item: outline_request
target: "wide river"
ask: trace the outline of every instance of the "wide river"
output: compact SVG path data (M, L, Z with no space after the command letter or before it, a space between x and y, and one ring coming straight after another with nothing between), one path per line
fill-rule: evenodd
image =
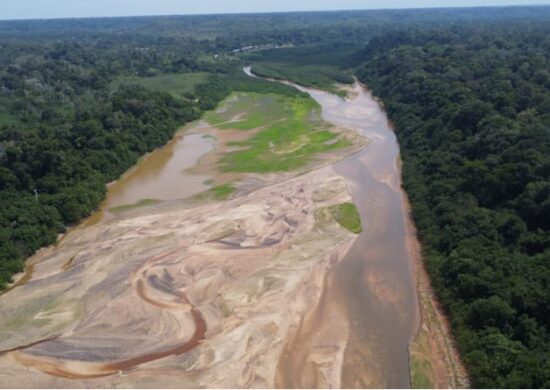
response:
M407 243L406 219L400 173L398 165L399 149L394 133L383 110L368 91L358 85L358 96L352 100L342 100L324 92L307 90L322 106L324 119L329 122L355 129L373 141L366 150L337 164L337 171L354 183L353 198L360 212L364 230L348 254L330 276L334 282L330 284L335 298L344 304L351 322L350 337L344 360L342 387L361 387L365 386L398 388L410 386L408 346L417 324L417 305L412 260Z
M352 195L361 215L363 231L347 255L330 273L326 285L325 298L321 302L316 318L329 319L334 305L345 308L349 325L349 339L345 353L341 387L346 388L378 387L401 388L410 387L409 358L408 347L417 325L418 307L411 255L407 243L406 216L399 164L399 147L393 130L383 109L366 88L356 83L350 98L342 99L330 93L287 83L311 95L321 105L323 119L335 125L355 130L373 141L365 150L336 164L336 171L346 177L352 185ZM294 365L291 353L283 369L279 371L280 379L279 384L283 387L301 387L312 385L302 382L304 368ZM245 72L251 76L250 68L246 68Z
M324 296L315 316L323 321L344 309L349 337L344 356L341 387L350 388L375 387L405 388L410 386L408 346L417 324L417 301L410 253L407 247L406 215L398 163L399 149L395 136L384 110L363 86L356 84L349 99L342 99L330 93L290 84L308 93L321 105L323 118L334 125L353 129L371 140L371 144L363 151L345 159L335 165L336 171L348 179L351 185L353 199L360 212L363 225L363 231L347 255L328 275ZM110 186L102 211L114 206L134 203L142 199L181 199L207 189L206 178L185 173L184 169L193 166L199 158L213 148L212 141L197 134L184 135L180 134L166 146L153 152L119 181ZM287 357L279 363L277 385L283 387L314 387L316 383L308 382L307 368L300 364L300 351L291 349ZM93 223L105 216L101 212L92 217ZM254 78L249 67L244 71Z

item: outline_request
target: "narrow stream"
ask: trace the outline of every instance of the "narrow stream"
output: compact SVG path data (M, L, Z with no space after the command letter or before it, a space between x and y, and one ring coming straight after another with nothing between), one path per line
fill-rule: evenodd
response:
M399 148L395 135L381 106L363 86L355 84L350 98L344 100L327 92L306 88L288 83L309 94L322 106L322 116L327 122L355 130L370 139L371 143L367 149L336 164L334 169L351 183L353 199L360 212L363 225L362 233L346 256L328 275L326 296L316 310L320 312L318 318L329 318L335 307L343 308L347 314L349 337L344 356L341 388L358 388L371 387L404 388L410 387L408 346L417 322L417 300L414 282L412 260L406 244L406 214L404 209L400 172L398 166ZM279 385L283 387L302 387L309 385L300 380L300 367L290 368L291 372L279 372ZM292 367L292 351L287 359L286 367ZM245 72L253 77L250 68L246 68Z

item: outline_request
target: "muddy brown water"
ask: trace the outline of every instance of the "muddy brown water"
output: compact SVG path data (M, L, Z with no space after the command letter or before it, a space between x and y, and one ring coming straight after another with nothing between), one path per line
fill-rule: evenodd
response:
M195 166L200 158L214 149L214 142L212 138L199 133L186 134L181 130L169 143L162 147L157 149L145 156L141 162L127 172L118 180L109 185L106 197L99 210L85 221L84 226L96 223L111 215L109 209L119 206L131 205L145 199L158 200L174 200L187 198L210 188L211 186L207 184L209 177L195 174L187 171L191 167ZM200 129L199 125L196 130Z
M316 318L328 318L336 306L347 313L349 337L344 356L341 387L346 388L384 387L391 388L410 388L409 356L408 351L409 343L416 329L418 306L413 274L413 266L406 239L406 212L404 208L400 171L398 166L399 148L395 135L384 110L367 89L359 84L354 85L350 98L343 99L327 92L306 88L288 83L309 94L321 105L323 118L330 123L352 129L369 138L372 142L364 151L343 160L335 165L335 169L351 183L353 200L359 210L363 226L363 231L343 260L329 273L324 296L316 310ZM291 345L289 353L279 365L278 384L282 387L305 387L304 378L300 376L301 368L293 364L293 353ZM298 362L300 351L294 351ZM253 76L249 68L245 68L246 73Z

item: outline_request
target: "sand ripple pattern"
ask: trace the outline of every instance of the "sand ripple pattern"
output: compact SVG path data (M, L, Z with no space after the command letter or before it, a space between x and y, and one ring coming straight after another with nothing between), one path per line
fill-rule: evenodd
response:
M349 248L355 237L332 221L318 221L315 213L329 205L350 200L345 181L329 168L324 168L229 201L189 208L174 205L131 215L73 231L56 247L45 250L36 255L36 264L31 282L14 289L0 298L0 373L9 372L2 380L7 386L113 386L122 384L134 386L223 387L270 387L275 384L276 368L288 337L294 334L302 319L319 302L326 273ZM341 354L342 345L326 350Z

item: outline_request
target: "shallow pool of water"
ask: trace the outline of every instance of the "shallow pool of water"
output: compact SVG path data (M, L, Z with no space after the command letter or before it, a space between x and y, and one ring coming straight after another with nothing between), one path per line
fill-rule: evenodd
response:
M99 211L93 215L86 221L85 225L96 223L105 218L110 216L109 209L119 206L135 204L144 199L163 200L170 200L183 199L197 194L210 188L208 183L209 177L195 174L187 171L191 167L195 166L200 158L215 148L215 140L200 133L187 134L180 132L166 145L153 151L147 155L137 164L127 172L118 180L108 186L108 191L105 199L101 205Z

